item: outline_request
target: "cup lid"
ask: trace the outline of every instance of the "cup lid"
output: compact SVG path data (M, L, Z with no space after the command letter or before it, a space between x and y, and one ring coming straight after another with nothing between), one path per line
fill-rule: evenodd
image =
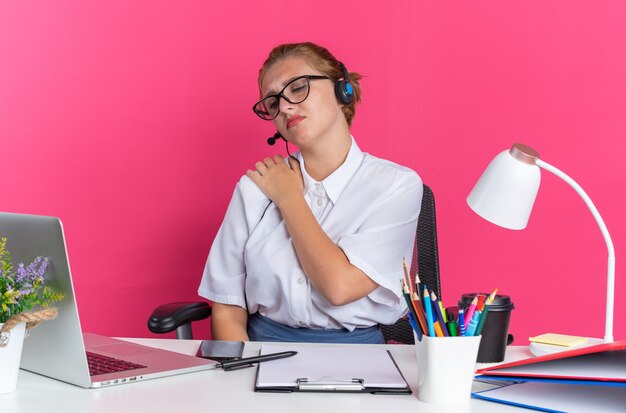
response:
M489 311L509 311L515 308L513 303L508 295L495 295L493 303L489 307ZM463 294L461 298L458 303L459 308L465 308L469 307L472 301L477 294L478 293L470 293L468 294ZM488 296L492 293L479 293Z

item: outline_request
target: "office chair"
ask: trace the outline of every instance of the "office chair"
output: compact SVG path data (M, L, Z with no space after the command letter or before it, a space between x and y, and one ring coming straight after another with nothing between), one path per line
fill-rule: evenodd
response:
M430 291L434 291L441 300L440 276L438 251L435 205L433 192L427 185L423 185L423 195L418 223L410 273L414 281L417 272L422 283L427 285ZM176 302L159 306L152 313L147 323L150 331L159 334L163 334L176 330L176 338L181 339L192 339L192 333L191 322L208 318L211 314L211 306L205 302ZM392 325L380 325L386 343L414 344L413 332L408 319L404 317Z

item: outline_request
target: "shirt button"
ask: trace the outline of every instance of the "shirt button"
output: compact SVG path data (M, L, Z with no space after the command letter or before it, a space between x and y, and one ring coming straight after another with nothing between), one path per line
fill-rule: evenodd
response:
M323 201L321 200L323 199L318 199L317 201L317 205L320 206L321 206Z
M317 190L321 190L321 185L320 183L316 183L315 186L315 187Z
M299 323L300 326L305 327L306 327L306 323L304 321L300 320Z
M306 280L302 277L297 280L298 284L303 284L305 281Z

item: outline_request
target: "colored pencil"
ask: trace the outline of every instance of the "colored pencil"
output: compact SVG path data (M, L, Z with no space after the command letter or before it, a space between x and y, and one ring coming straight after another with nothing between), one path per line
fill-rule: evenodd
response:
M442 318L443 316L443 320L446 324L448 322L448 318L445 310L441 301L442 300L438 300L438 306L441 312Z
M443 332L444 336L450 336L450 335L445 323L445 319L442 313L440 305L441 304L433 290L430 294L431 300L433 304L433 308L434 308L441 325L441 328Z
M422 291L422 285L420 280L419 275L417 272L415 275L415 284L416 290L419 296L419 292Z
M469 324L472 320L474 312L475 312L478 301L478 300L477 296L475 296L470 305L465 315L465 323L466 331L469 325Z
M413 329L416 334L418 340L421 341L423 334L421 329L417 324L411 312L409 312L408 315L409 321Z
M496 288L492 293L486 300L485 302L483 311L480 320L476 329L475 335L479 335L481 334L488 315L489 308L490 306L493 302L498 289Z
M485 302L486 296L483 294L479 294L478 296L478 300L476 310L483 310L483 307Z
M438 320L433 323L434 330L435 328L435 333L437 337L445 337L445 335L442 329L442 325Z
M403 269L406 280L408 284L411 295L412 295L414 291L411 278L410 277L408 266L405 258L403 256Z
M429 336L434 337L436 336L433 317L432 306L428 291L426 286L424 286L423 304L425 308L425 310Z
M414 292L413 295L413 304L417 315L417 319L421 326L422 326L422 330L427 334L427 325L426 316L420 299L418 293Z

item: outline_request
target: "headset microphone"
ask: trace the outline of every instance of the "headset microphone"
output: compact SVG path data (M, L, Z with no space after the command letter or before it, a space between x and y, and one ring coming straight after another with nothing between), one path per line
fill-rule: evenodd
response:
M276 140L281 139L285 140L281 133L277 131L273 136L268 138L266 142L270 145L274 145L276 142Z

